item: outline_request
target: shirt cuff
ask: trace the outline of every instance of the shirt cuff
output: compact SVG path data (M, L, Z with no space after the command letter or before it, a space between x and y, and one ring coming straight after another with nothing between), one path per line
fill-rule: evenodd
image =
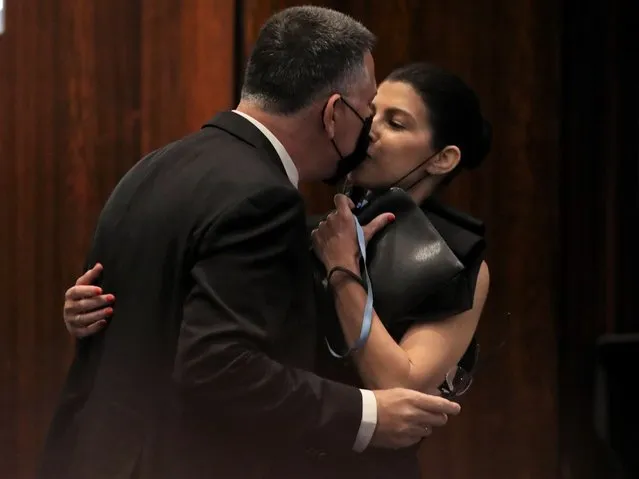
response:
M373 392L369 390L360 389L362 396L362 416L360 425L353 448L354 452L363 452L369 444L375 430L377 423L377 404L375 396Z

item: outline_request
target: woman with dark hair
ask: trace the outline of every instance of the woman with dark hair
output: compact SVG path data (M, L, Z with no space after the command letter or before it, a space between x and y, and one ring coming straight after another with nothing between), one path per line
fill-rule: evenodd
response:
M404 190L421 209L463 266L461 272L436 289L423 291L423 300L402 318L379 318L375 312L366 344L343 359L321 347L318 371L322 376L368 387L387 388L400 386L427 392L437 391L449 398L460 397L470 385L478 348L474 336L488 292L489 274L484 258L484 228L480 221L440 203L434 196L462 170L477 168L490 150L491 126L483 117L477 96L459 77L427 63L414 63L395 70L380 85L372 106L374 114L370 137L369 158L349 175L349 195L356 207L372 204L393 186ZM345 343L340 351L355 344L360 334L367 291L350 275L338 271L332 276L330 288L335 310L327 306L323 314L325 333L331 345ZM360 454L338 459L340 474L360 474L364 477L420 477L416 446L402 450L390 451L369 449ZM316 253L320 258L342 248L339 236L332 233L330 216L314 230L313 241ZM359 277L361 273L356 262L347 266Z
M427 63L413 63L393 71L380 85L372 105L373 115L367 159L348 176L351 207L372 204L393 186L404 190L420 208L464 268L435 291L423 291L423 300L404 317L388 324L373 311L370 333L365 345L344 358L329 354L326 347L321 348L317 372L322 376L376 389L402 387L428 392L436 391L450 398L463 394L470 384L477 350L474 336L489 289L489 273L484 258L484 228L480 221L444 205L435 198L436 193L462 170L477 168L490 150L491 126L483 117L477 95L459 77ZM328 281L335 314L328 314L324 327L327 337L338 337L351 347L360 335L366 294L361 284L358 262L347 266L352 273L337 271ZM322 459L321 463L331 477L361 475L368 478L385 477L420 477L415 447L395 451L370 448L362 453ZM99 265L84 274L66 294L64 319L68 329L76 338L92 334L107 326L107 318L113 312L111 295L101 294L91 285L102 271ZM325 259L343 246L340 236L333 233L332 223L340 220L338 213L332 213L314 228L312 236L313 247L318 258Z

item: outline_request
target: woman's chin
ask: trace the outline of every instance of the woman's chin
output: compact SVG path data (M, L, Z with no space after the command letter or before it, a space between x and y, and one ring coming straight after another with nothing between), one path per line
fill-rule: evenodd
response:
M349 181L352 185L363 188L368 189L375 189L380 187L379 183L371 180L363 175L359 175L355 173L350 175Z
M364 187L368 187L369 182L370 183L366 177L366 175L362 175L358 170L355 170L349 174L347 178L350 183L355 185L358 186Z

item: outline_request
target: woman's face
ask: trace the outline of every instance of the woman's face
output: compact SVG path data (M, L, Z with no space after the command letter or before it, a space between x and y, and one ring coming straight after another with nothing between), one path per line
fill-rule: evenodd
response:
M374 117L370 133L371 141L368 151L369 157L349 175L349 179L356 185L371 189L391 186L410 171L435 153L431 147L431 133L426 105L419 94L408 83L392 81L384 81L379 86L377 94L372 103ZM422 177L425 167L417 170L401 181L397 186L406 187Z

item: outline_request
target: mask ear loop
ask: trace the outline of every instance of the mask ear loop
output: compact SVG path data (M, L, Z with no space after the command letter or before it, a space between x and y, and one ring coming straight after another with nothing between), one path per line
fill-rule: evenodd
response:
M427 158L407 173L394 182L389 188L395 187L403 180L409 176L423 166L429 161L437 155L441 153L444 150L439 150ZM409 191L424 179L431 175L427 171L426 174L422 176L412 183L412 184L403 190Z
M369 190L362 194L357 200L355 211L359 211L383 192L379 190ZM382 191L385 191L396 186L404 179L417 170L443 150L440 150L427 158L409 171L389 186ZM349 197L351 192L355 191L358 187L351 183L349 184L345 182L343 188L343 192ZM411 185L404 189L404 191L408 192L420 182L430 175L427 173L416 180Z
M340 93L339 99L335 101L341 101L350 108L363 123L364 121L353 107L345 100L343 98ZM334 148L340 159L340 160L344 160L344 157L337 146L334 138L331 138L331 142ZM323 118L325 113L325 111L328 105L328 100L322 109L320 118L323 125L325 126Z
M379 190L369 190L366 192L362 193L360 198L357 198L356 210L359 210L380 194ZM406 178L421 167L431 159L441 152L443 150L440 150L427 158L409 171L383 190L385 191L398 185L402 180ZM357 190L358 186L346 181L343 186L343 194L350 197L351 193ZM403 191L409 191L425 178L429 176L427 172L425 175L419 178Z
M340 101L341 101L358 117L363 124L366 122L366 118L362 117L352 105L341 96L340 97Z

